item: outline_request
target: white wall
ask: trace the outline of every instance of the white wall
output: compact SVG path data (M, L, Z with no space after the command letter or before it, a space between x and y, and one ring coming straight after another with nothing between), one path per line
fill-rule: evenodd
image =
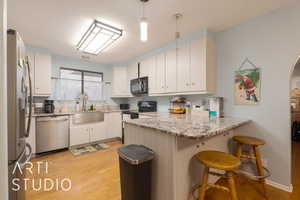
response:
M229 115L245 118L253 120L253 125L240 129L239 134L254 135L265 139L267 143L263 148L264 157L268 159L268 165L272 173L271 180L284 185L289 186L291 182L291 160L290 117L289 93L290 81L290 75L300 53L300 28L299 24L300 14L300 2L290 7L281 9L255 19L247 23L217 34L218 59L217 63L217 94L221 96L225 97L225 112ZM233 77L240 64L246 57L253 61L257 66L261 67L262 73L261 104L253 106L234 105L234 92L233 87L234 81Z
M0 0L0 187L0 200L8 200L8 184L7 180L8 176L7 165L8 167L7 154L7 118L6 85L6 29L7 25L6 0Z

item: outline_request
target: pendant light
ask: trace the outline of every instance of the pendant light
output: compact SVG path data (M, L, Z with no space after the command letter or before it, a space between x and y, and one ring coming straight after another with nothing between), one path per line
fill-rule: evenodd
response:
M148 24L147 20L145 16L144 8L144 4L150 0L140 0L142 3L142 16L140 22L140 39L142 42L146 42L148 39Z
M178 49L178 42L181 36L180 34L179 27L179 20L184 16L180 13L178 13L174 14L174 15L176 22L176 26L175 37L176 45L176 49Z

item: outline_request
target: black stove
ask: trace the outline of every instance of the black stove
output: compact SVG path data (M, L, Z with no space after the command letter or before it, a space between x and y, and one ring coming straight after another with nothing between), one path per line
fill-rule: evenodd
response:
M139 117L139 113L146 112L156 112L157 110L157 102L155 101L139 101L138 104L138 111L124 111L122 112L122 116L123 122L125 119L125 115L130 115L130 119L138 119ZM124 122L121 123L123 123L122 126L122 142L124 145Z

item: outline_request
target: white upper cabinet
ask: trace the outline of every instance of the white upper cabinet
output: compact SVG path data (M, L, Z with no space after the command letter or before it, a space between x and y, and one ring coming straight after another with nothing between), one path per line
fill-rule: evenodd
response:
M37 96L50 96L51 94L51 71L52 65L51 60L51 56L48 54L37 53L36 55L35 53L34 78L34 95Z
M177 79L176 81L177 73L177 58L176 49L171 49L166 52L166 73L165 78L166 76L166 83L165 92L168 93L172 93L177 91Z
M155 57L151 57L141 62L140 69L140 76L143 77L147 76L148 78L148 86L149 94L154 93L155 93L156 89L156 73L155 75L156 70L155 69L156 65L156 61Z
M117 66L113 67L113 75L112 92L112 96L115 97L126 97L130 96L129 85L127 71L127 67L125 66Z
M148 77L149 75L150 70L151 66L151 57L150 59L146 59L140 62L140 77Z
M191 75L190 70L191 72L190 53L190 43L186 43L181 45L180 45L177 50L177 87L177 91L182 92L190 91L191 85Z
M139 78L138 77L138 63L136 62L133 63L128 66L128 75L129 81L133 79Z
M215 46L214 42L206 37L196 40L192 41L191 44L191 91L196 91L209 93L213 93L215 90L215 55Z
M179 95L214 93L216 84L215 71L215 61L216 57L215 52L215 42L208 37L201 37L203 38L192 40L192 41L180 44L177 48L170 49L157 55L141 61L140 70L140 77L148 76L149 95L152 96ZM128 88L130 85L130 80L133 79L138 78L138 65L136 62L129 65L127 73L128 77ZM120 82L120 87L122 87Z
M166 70L165 72L166 60L165 53L161 53L155 57L156 61L155 70L155 77L156 75L155 82L155 87L153 93L158 93L156 94L165 93L166 77Z

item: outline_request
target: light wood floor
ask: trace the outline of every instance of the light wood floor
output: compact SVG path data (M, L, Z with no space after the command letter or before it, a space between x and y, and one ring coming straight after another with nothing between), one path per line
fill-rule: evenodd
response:
M29 190L26 194L27 200L100 200L120 200L120 181L119 174L118 157L116 149L122 145L118 142L113 142L110 149L108 149L80 156L74 156L68 151L58 153L34 159L34 163L46 161L49 162L49 170L47 174L42 170L40 174L38 174L37 167L34 168L33 175L28 173L27 177L37 180L47 178L55 179L56 178L70 178L72 181L72 190L68 192L58 191L37 191ZM268 186L268 200L300 200L300 143L293 143L294 148L293 153L294 162L293 163L293 176L294 192L291 196L290 194ZM257 183L249 181L245 178L239 177L237 181L239 196L241 200L263 200L260 187ZM226 194L219 191L208 190L206 200L229 200ZM222 179L220 183L224 182Z

